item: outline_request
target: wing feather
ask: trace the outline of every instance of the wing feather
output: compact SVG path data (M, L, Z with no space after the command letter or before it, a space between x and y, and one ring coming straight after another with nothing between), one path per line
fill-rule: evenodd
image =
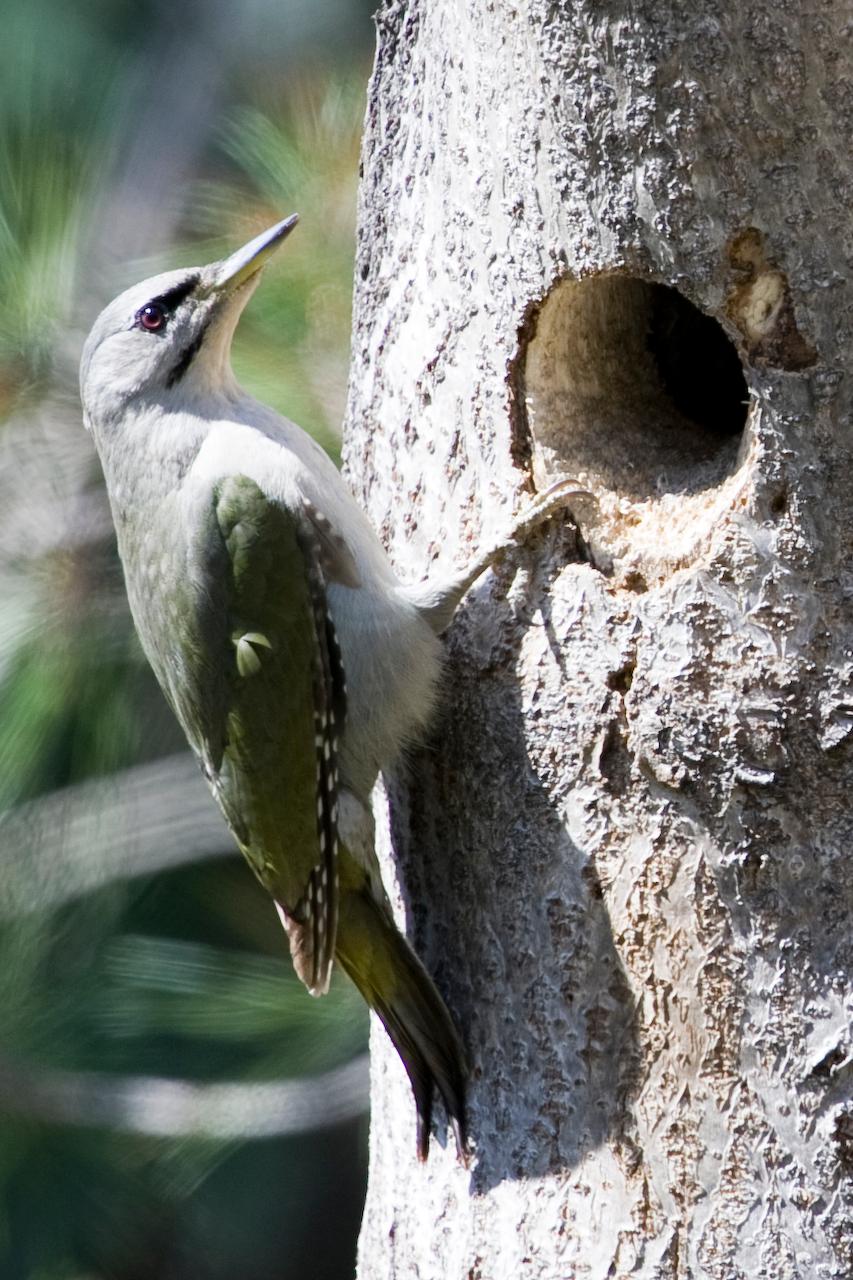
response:
M214 495L216 520L228 557L228 677L225 743L221 766L212 779L214 791L247 859L276 902L286 928L297 973L314 995L327 991L334 954L338 913L338 752L346 711L343 663L328 608L321 550L311 519L267 498L258 486L244 475L222 480Z

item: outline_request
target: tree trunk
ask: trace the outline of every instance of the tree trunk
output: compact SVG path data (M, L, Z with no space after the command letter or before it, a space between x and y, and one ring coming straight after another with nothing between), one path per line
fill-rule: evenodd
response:
M853 1134L850 1020L853 697L851 383L843 377L851 326L853 71L847 6L758 0L691 5L670 1L412 0L383 5L364 145L352 372L345 454L349 475L405 577L463 562L477 542L500 531L529 488L569 474L591 491L570 520L556 522L472 591L450 630L443 706L435 734L388 784L385 867L410 935L462 1027L470 1058L471 1168L457 1165L440 1116L427 1167L415 1161L414 1113L403 1073L382 1034L374 1036L370 1180L360 1250L360 1276L482 1280L573 1277L834 1278L851 1275Z

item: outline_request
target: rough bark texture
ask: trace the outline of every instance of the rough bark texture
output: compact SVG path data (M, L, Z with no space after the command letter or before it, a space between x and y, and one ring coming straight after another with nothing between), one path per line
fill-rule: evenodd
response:
M361 1278L706 1277L722 1280L848 1277L853 1269L850 986L853 741L853 470L848 363L853 255L853 83L849 7L778 0L594 2L412 0L382 6L364 149L353 359L346 453L349 474L405 576L463 561L474 541L500 530L527 487L557 473L577 476L594 496L578 505L582 560L569 522L554 526L472 592L449 634L445 706L435 736L389 786L388 878L397 873L401 916L464 1029L472 1066L470 1125L476 1154L468 1171L456 1164L440 1118L427 1167L415 1163L413 1110L403 1074L382 1035L375 1036L370 1180L361 1245ZM671 286L726 329L742 363L749 396L724 372L724 332L652 284Z

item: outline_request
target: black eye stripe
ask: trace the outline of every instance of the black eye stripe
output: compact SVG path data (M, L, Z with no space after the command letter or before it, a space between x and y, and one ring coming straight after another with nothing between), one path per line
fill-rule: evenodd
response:
M180 305L193 291L199 282L200 273L192 273L176 285L153 298L135 313L134 326L140 328L149 333L162 333L166 328L170 317Z
M135 324L149 332L162 332L170 316L193 291L200 280L199 273L193 273L168 290L156 296L138 310L135 315ZM161 323L149 323L159 312L163 318Z
M150 303L161 306L166 312L173 312L194 290L200 279L200 275L196 273L189 276L170 289L152 299Z

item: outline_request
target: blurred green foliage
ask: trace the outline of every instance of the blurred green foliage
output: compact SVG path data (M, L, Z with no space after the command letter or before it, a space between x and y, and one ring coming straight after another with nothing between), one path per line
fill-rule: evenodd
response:
M304 79L297 82L296 96L300 110L287 109L273 116L247 106L237 112L222 138L224 150L241 167L267 209L264 221L274 222L281 211L299 211L300 225L290 244L286 271L271 272L238 331L234 355L235 372L261 399L294 418L334 453L339 443L338 429L344 410L349 348L357 163L364 89L362 77L340 80L319 89Z
M255 1141L196 1134L183 1121L175 1138L150 1137L127 1123L82 1115L77 1079L157 1077L198 1083L279 1081L334 1069L366 1047L366 1012L348 985L340 979L325 1001L310 1001L292 973L283 934L267 899L239 859L222 858L130 880L119 866L104 888L14 917L0 915L0 1275L5 1280L217 1280L351 1275L364 1172L364 1123L359 1117L310 1134ZM97 467L74 400L74 360L98 305L96 215L128 149L138 106L161 87L147 76L169 20L189 45L209 37L205 7L108 0L33 0L6 8L0 57L0 625L0 868L50 867L2 817L27 802L27 831L65 856L87 858L49 807L51 830L39 830L39 813L65 789L183 749L183 742L142 659L130 626ZM182 183L174 244L134 246L109 293L167 265L216 258L292 209L301 214L301 225L250 306L235 343L236 374L256 395L298 420L334 452L346 386L357 165L369 27L352 39L359 66L292 70L277 77L253 78L251 61L231 66L219 113L205 122ZM154 218L168 194L155 189L139 219ZM126 816L156 838L157 813Z
M98 3L94 0L61 8L54 0L31 0L26 4L6 4L3 9L3 39L0 43L0 298L0 414L22 394L43 390L51 368L57 325L71 307L81 231L91 193L112 144L111 125L127 40L134 35L134 7L128 3Z

